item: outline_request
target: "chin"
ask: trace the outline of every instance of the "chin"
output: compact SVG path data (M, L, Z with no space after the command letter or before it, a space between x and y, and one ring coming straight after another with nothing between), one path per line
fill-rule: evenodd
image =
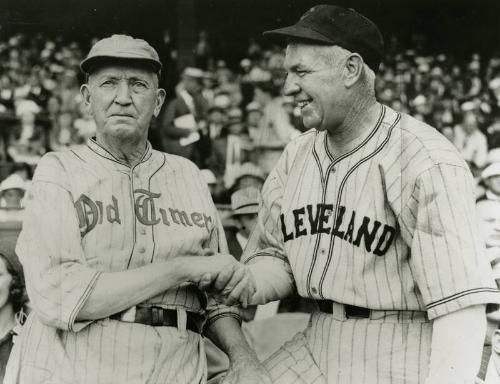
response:
M136 126L134 126L126 124L118 124L109 129L108 132L111 136L120 137L132 137L139 136L140 132L139 128Z

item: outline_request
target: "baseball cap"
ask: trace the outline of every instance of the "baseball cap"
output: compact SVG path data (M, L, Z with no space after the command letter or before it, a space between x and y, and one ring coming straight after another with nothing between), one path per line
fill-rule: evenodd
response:
M500 162L496 162L491 164L484 169L481 174L481 179L485 180L486 179L490 177L496 176L500 176Z
M353 52L360 54L364 61L373 71L377 72L384 53L384 43L381 33L376 25L370 20L351 8L345 8L333 5L326 5L322 4L313 7L304 14L297 23L291 26L264 32L264 35L275 38L287 38L292 41L299 41L312 44L337 45Z
M85 59L80 63L80 67L83 72L87 74L91 73L95 66L100 63L112 60L127 60L141 62L150 64L155 72L159 73L162 67L158 54L155 49L151 46L145 40L137 39L127 35L120 35L116 34L109 37L105 38L98 41L93 45Z
M261 196L260 192L257 188L251 187L241 189L234 192L231 196L231 207L233 215L254 214L258 213L259 209L259 205L261 201Z
M205 77L205 73L200 69L195 67L186 67L183 72L182 75L188 77L199 79L201 79Z
M25 191L26 189L26 183L22 178L22 177L16 174L12 174L3 180L0 184L0 194L5 191L11 189L19 189Z

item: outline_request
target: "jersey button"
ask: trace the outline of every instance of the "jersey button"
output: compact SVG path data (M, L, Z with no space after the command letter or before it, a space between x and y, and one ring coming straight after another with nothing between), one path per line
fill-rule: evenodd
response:
M325 255L326 253L326 249L322 248L321 250L320 248L320 253L321 255Z
M316 287L312 287L311 292L312 290L312 293L316 294L317 292L317 288Z
M143 226L141 229L140 227L140 234L145 235L146 234L146 230Z
M336 171L335 167L332 167L330 171L331 173L335 173Z
M146 250L144 246L142 246L138 248L138 252L141 253L145 253Z

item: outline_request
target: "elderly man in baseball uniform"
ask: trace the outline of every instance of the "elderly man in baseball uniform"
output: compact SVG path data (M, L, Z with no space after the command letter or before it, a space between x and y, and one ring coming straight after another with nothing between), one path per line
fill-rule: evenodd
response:
M161 64L155 50L145 41L122 35L114 35L96 43L80 66L87 75L87 83L80 87L84 101L96 121L97 135L83 148L47 154L39 163L28 198L26 216L16 249L26 271L27 288L33 308L23 332L16 341L13 361L9 362L6 383L107 383L204 383L206 379L206 362L201 332L203 327L228 354L231 362L229 377L253 377L243 383L258 382L260 365L246 355L245 364L238 364L238 350L249 348L241 339L230 335L239 329L237 310L220 305L198 288L208 284L223 267L236 262L230 255L206 255L218 252L227 252L224 234L208 190L198 169L188 160L153 150L146 138L151 118L158 115L166 92L157 86ZM229 330L229 334L220 332L223 327Z
M382 36L375 24L354 10L328 5L312 7L294 26L268 32L271 36L288 38L285 65L288 73L284 89L285 95L294 96L300 108L304 125L310 129L289 144L265 183L258 223L243 256L247 275L253 279L257 289L252 301L257 304L279 299L296 290L301 296L316 299L319 309L312 314L308 327L268 359L265 364L275 383L402 384L473 383L478 370L485 331L485 303L500 303L500 297L477 233L474 203L474 184L469 169L454 147L432 127L378 103L375 98L374 79L384 52ZM221 279L216 284L233 290L229 302L246 291L236 279Z

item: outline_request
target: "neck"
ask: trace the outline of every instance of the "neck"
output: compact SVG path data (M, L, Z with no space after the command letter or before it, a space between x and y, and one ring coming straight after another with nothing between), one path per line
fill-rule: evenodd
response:
M118 160L132 167L139 163L146 149L146 138L141 137L137 138L123 139L110 136L99 135L99 132L96 136L96 142L108 151Z
M339 126L332 130L327 130L328 146L331 152L337 155L340 155L353 149L366 137L366 133L370 131L375 125L379 116L382 106L373 98L364 98L351 103L351 106L346 116Z
M0 338L3 338L8 332L14 328L16 324L14 311L12 305L13 304L7 303L0 310Z

